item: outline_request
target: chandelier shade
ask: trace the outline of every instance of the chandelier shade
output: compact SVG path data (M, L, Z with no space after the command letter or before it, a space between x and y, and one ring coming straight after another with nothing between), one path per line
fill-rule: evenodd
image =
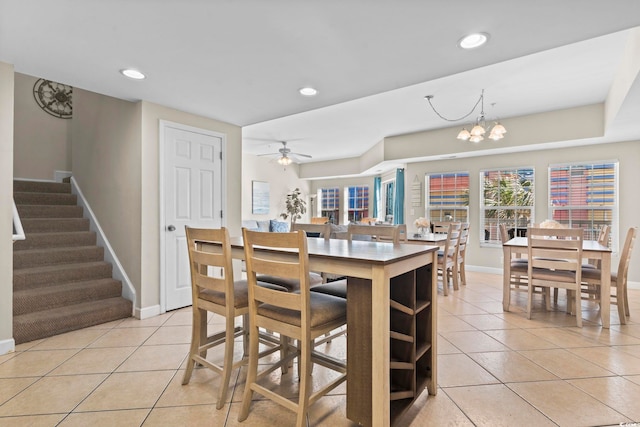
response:
M481 110L480 114L470 129L464 128L457 134L457 139L477 143L482 141L485 139L484 135L489 132L488 138L495 141L502 139L507 131L505 127L499 122L494 122L493 126L487 125L486 122L484 108L484 88L479 98L469 113L457 119L449 119L438 112L432 103L433 95L427 95L425 98L435 113L443 120L452 122L464 120L468 117L475 111L479 104L481 105Z

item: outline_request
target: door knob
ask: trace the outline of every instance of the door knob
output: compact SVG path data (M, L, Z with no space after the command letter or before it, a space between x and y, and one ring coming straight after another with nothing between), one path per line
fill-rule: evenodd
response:
M167 228L168 231L172 232L176 230L176 227L173 225L169 225Z

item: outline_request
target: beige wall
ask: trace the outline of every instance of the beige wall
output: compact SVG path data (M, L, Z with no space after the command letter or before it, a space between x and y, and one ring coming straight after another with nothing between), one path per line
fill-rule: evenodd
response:
M298 179L298 165L294 164L284 167L272 159L246 154L242 156L243 165L242 186L241 190L242 196L242 220L252 219L259 220L277 219L282 221L280 214L285 212L285 203L286 195L296 188L300 189L307 202L307 214L298 222L309 222L311 216L310 207L310 181ZM269 183L270 191L270 209L268 214L258 215L252 213L252 181L261 181Z
M87 91L76 89L74 93L74 102L75 108L72 126L72 137L73 175L133 285L139 298L141 294L141 166L141 137L140 112L137 104Z
M14 140L14 176L18 178L54 180L54 170L71 171L71 124L74 119L62 119L54 117L41 109L36 102L33 95L33 87L38 78L18 73L15 73L15 105Z
M190 114L144 101L138 105L141 117L142 145L140 169L142 182L141 187L141 254L140 261L143 267L141 273L141 293L139 297L141 304L138 308L151 310L160 304L160 243L159 168L159 121L163 120L226 134L226 152L224 156L226 163L226 180L225 197L226 211L224 221L225 226L229 227L231 234L239 234L241 221L242 163L241 127L211 119Z
M14 349L12 317L13 274L12 221L13 191L13 164L14 114L14 66L0 62L0 230L4 230L4 235L0 237L0 355Z

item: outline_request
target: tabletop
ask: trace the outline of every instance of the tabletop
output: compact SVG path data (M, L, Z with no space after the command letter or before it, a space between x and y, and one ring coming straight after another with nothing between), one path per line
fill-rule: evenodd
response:
M430 253L434 251L438 250L438 246L413 244L411 245L394 244L390 242L352 241L337 239L308 238L307 241L308 252L310 257L320 257L338 259L348 259L376 264L385 264L399 261L413 257L417 255ZM231 246L237 248L244 248L242 237L231 237L230 242Z

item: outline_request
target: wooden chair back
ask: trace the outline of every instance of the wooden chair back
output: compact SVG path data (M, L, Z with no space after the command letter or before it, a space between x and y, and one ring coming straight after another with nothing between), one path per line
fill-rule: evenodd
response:
M206 290L222 293L226 295L224 305L232 309L235 305L234 298L234 282L229 234L227 228L213 229L205 229L185 227L191 275L193 305L195 310L200 302L200 294ZM210 271L219 271L223 269L221 275L214 277L210 275ZM203 244L207 244L207 251L202 250ZM218 314L225 314L217 310Z
M466 250L469 237L469 231L470 223L461 223L460 234L458 245L458 259L464 260L466 254Z
M311 220L311 224L326 224L329 222L329 218L327 217L312 217Z
M444 234L448 232L449 226L452 222L437 221L433 221L435 222L432 222L433 228L433 232L435 233L439 233Z
M609 241L610 229L610 225L603 225L600 229L597 239L597 242L604 246L608 246ZM601 259L589 259L587 263L596 268L600 268L601 264Z
M625 240L618 267L616 280L618 288L618 292L620 292L620 285L622 284L626 292L627 277L631 256L632 251L637 234L637 227L631 227L628 231ZM627 302L625 297L625 302Z
M327 223L319 224L313 224L297 223L297 222L292 224L291 229L292 232L300 230L305 231L309 236L309 233L319 233L319 237L323 238L326 240L330 240L331 228L331 224Z
M271 319L261 319L258 310L258 306L263 303L282 308L300 312L302 325L310 325L309 288L310 290L307 241L306 233L302 230L286 233L270 233L254 232L243 228L243 236L249 288L249 307L251 318L255 316L268 324ZM271 289L257 285L256 275L265 275L298 280L300 284L299 292L291 293ZM292 333L291 337L300 338L300 333ZM259 245L260 251L256 249Z
M582 327L581 301L582 265L582 253L584 230L579 228L528 228L527 236L528 242L528 278L529 282L528 317L531 317L532 293L533 287L554 288L564 288L573 293L574 301L567 299L567 304L575 309L577 326Z
M460 222L456 227L455 223L449 223L450 225L447 232L447 239L444 246L443 254L446 259L456 260L457 252L461 233L460 228Z
M383 225L375 225L349 224L347 234L347 238L350 243L353 239L353 235L363 235L370 236L379 241L389 241L399 245L400 239L400 230L399 226ZM405 237L406 235L406 227L405 229Z

